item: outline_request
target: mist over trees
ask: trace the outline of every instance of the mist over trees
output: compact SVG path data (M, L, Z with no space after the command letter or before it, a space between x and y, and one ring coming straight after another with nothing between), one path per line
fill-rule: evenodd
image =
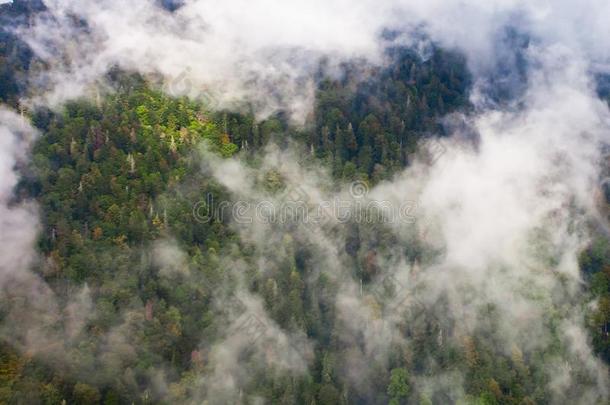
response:
M429 20L428 14L445 17L409 4L429 24L403 30L369 28L351 41L340 36L330 47L290 32L279 51L267 55L267 32L233 49L233 38L222 25L198 26L195 17L207 10L199 2L137 1L122 17L116 1L101 1L100 9L70 1L16 1L0 6L0 403L45 404L607 404L610 360L609 98L605 74L590 74L601 53L583 46L579 53L549 25L545 31L516 20L516 28L501 27L494 38L500 44L493 62L482 44L468 48ZM177 70L159 57L175 52L177 67L186 48L149 50L135 56L119 48L119 37L149 33L151 21L159 23L158 39L163 44L192 40L209 29L226 49L215 52L220 72L214 71L214 60ZM337 59L335 46L359 41L352 56ZM134 32L104 31L125 16ZM217 21L232 22L233 13L217 4ZM289 207L292 218L270 217L269 210ZM369 51L368 30L373 30L382 51ZM360 11L346 14L344 27L352 29ZM349 216L330 207L349 206ZM502 25L493 18L480 26ZM311 44L302 55L297 47Z

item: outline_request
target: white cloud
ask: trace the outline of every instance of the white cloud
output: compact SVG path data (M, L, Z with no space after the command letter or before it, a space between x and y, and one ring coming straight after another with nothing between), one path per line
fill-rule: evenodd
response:
M574 363L595 381L591 390L583 393L582 400L590 403L607 396L607 372L587 347L582 313L574 301L583 300L576 256L588 238L583 222L596 215L593 193L597 181L599 144L610 142L610 118L607 105L594 94L591 72L609 67L610 41L607 34L610 6L606 0L571 1L517 0L344 1L189 1L173 15L149 2L49 0L47 4L55 20L40 20L34 28L21 33L38 54L53 64L49 75L53 88L43 99L56 104L85 92L112 64L146 73L160 72L170 81L188 70L193 87L182 89L188 94L210 89L225 103L244 97L256 103L261 113L287 107L301 121L311 107L313 74L321 57L329 57L333 63L361 56L371 63L382 63L382 28L423 29L440 45L458 48L466 54L475 79L483 80L495 68L507 45L501 39L508 24L531 37L525 55L528 65L528 88L512 110L489 110L482 103L476 113L465 118L481 137L475 148L456 137L446 140L447 151L432 168L417 164L371 191L372 197L399 205L406 200L418 199L423 230L420 242L441 252L433 263L420 263L421 271L388 253L384 263L387 271L409 281L409 289L425 288L424 304L434 306L445 297L449 310L444 319L477 323L479 306L490 302L497 305L498 334L507 353L516 345L529 354L549 345L551 332L544 321L559 308L566 326L562 339L570 350L556 358L557 364ZM379 316L373 302L358 294L359 280L353 279L344 252L344 235L331 235L308 228L301 231L317 246L319 271L328 274L340 287L336 302L340 320L344 321L339 338L348 341L359 331L364 343L345 359L346 364L367 364L361 361L385 356L390 339L400 336L398 326L405 319L395 314L386 315L379 335L369 327ZM26 224L13 231L26 233L9 252L30 250L35 226L23 210L7 207L16 179L12 166L20 149L10 135L0 149L6 158L1 160L0 220ZM294 155L279 160L277 151L268 152L263 169L285 162L281 170L287 181L306 189L315 202L334 197L324 190L324 172L300 168ZM239 161L224 161L212 166L212 174L239 197L256 201L266 197L255 189L254 173ZM284 254L274 248L284 230L258 223L240 227L240 236L266 253ZM559 400L574 387L570 369L549 366L552 388ZM411 243L412 229L396 223L393 229L400 242L395 251ZM228 340L213 353L219 360L228 355L227 368L236 365L225 349L244 342ZM160 261L168 265L185 259L174 248L161 251ZM10 254L0 261L3 272L24 256ZM84 19L88 33L73 25L72 13ZM461 384L459 376L440 376L445 385ZM264 316L261 304L252 298L251 308ZM346 378L363 381L368 374L352 373ZM286 338L272 327L276 340ZM264 258L263 264L273 263L274 257ZM225 376L220 366L218 378Z
M114 63L143 73L160 72L170 81L187 71L193 87L182 90L186 93L214 93L222 103L248 98L257 104L261 113L284 107L302 120L311 106L312 88L311 80L320 57L328 57L333 63L361 56L374 63L380 63L384 45L379 35L385 27L409 31L415 27L423 28L433 40L446 47L456 47L465 52L475 73L483 73L492 68L506 45L500 42L508 24L527 34L542 48L560 43L591 66L602 67L607 65L610 56L605 23L610 17L610 7L602 0L589 0L585 6L564 0L559 2L512 0L479 1L435 0L426 2L402 0L348 2L344 0L322 1L254 1L236 0L229 2L192 0L172 14L150 1L134 0L127 6L119 0L85 1L49 0L45 3L56 20L42 19L34 29L29 29L22 34L39 54L55 64L50 80L56 85L47 96L48 101L57 102L79 95ZM88 24L87 33L75 26L71 15L76 15Z

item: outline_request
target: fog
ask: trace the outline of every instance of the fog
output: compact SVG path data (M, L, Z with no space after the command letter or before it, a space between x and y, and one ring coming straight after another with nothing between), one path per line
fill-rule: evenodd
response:
M327 75L338 75L340 63L357 60L369 68L389 63L384 52L391 43L422 48L430 44L463 52L474 79L471 95L474 111L455 113L463 125L439 141L445 153L432 163L420 158L392 178L367 190L364 198L398 207L412 203L415 220L395 219L371 228L330 215L324 224L261 222L253 207L262 202L279 206L287 196L260 188L260 182L270 170L279 172L287 189L299 189L310 207L330 201L357 201L348 184L336 185L326 169L304 158L299 146L270 147L261 152L262 166L253 168L242 155L222 160L201 147L202 172L224 185L234 201L246 202L252 222L231 221L242 242L254 246L255 263L244 264L237 253L219 264L234 281L213 293L218 308L226 308L236 295L244 308L222 315L226 325L213 343L202 336L202 345L210 348L211 367L196 375L192 400L235 400L262 368L301 375L307 372L316 342L293 330L283 330L266 311L261 298L251 293L242 278L248 265L263 275L286 264L296 248L313 252L303 283L315 291L321 276L333 281L334 292L317 297L333 306L337 316L337 342L347 348L335 360L347 385L365 395L377 365L386 366L396 346L412 357L418 335L432 326L438 346L468 347L475 334L502 355L530 358L556 344L551 316L559 318L559 350L545 360L554 402L597 403L608 400L608 369L592 352L586 333L583 308L589 305L578 266L578 253L590 242L590 221L601 221L595 197L601 177L601 148L610 142L610 116L607 104L597 96L595 75L610 71L610 2L598 0L580 2L536 0L326 1L186 1L172 13L151 1L96 1L48 0L48 12L36 18L33 26L17 32L48 65L40 73L42 85L23 98L23 104L57 107L74 98L111 90L104 76L115 65L151 77L161 74L165 92L202 99L215 108L237 108L251 102L260 118L280 110L289 112L294 125L306 125L311 117L317 75L323 60ZM4 297L15 282L21 286L13 294L29 300L43 292L45 304L33 304L28 316L14 308L11 319L28 319L11 332L2 324L3 335L22 350L77 341L88 316L95 316L86 284L60 306L45 282L30 270L38 259L34 245L39 230L35 203L15 203L13 191L19 180L16 165L25 159L34 131L16 114L2 109L0 116L0 223L0 281ZM205 283L187 265L187 256L171 236L143 249L162 275L176 283ZM125 322L105 338L108 348L97 355L110 370L120 366L122 356L135 356L129 329L140 322L141 313L125 310ZM454 400L463 397L463 374L441 369L432 358L427 363L429 377L417 377L415 385L430 396L441 391ZM375 249L378 274L365 284L353 274L356 260L344 251L352 226L359 227L363 244ZM515 92L504 105L493 101L490 83L499 77ZM61 318L67 324L64 335L48 335L39 325ZM259 340L251 341L251 331L239 327L245 321L263 324ZM391 296L374 292L390 279L398 293ZM405 247L417 244L425 254L415 260L405 253ZM156 370L150 384L163 388L164 370ZM391 235L378 247L378 231ZM525 38L517 47L510 31ZM575 382L583 374L591 383L585 386ZM159 399L168 395L164 389L156 388ZM522 53L525 63L517 62L516 52ZM395 37L383 34L396 29Z

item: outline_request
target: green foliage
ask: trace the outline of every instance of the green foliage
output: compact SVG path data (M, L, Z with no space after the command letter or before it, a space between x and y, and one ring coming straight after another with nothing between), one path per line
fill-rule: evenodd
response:
M407 369L403 368L396 368L391 371L390 383L387 388L387 394L390 396L392 404L398 404L406 399L410 391L408 377L409 379L409 374Z
M592 298L596 300L597 305L589 310L588 317L588 322L592 336L593 346L598 354L606 361L610 363L610 244L605 236L599 235L583 253L580 258L581 267L587 277L589 288Z
M379 182L409 163L409 154L426 132L438 132L437 116L467 107L467 76L463 61L457 55L438 51L425 63L412 53L396 51L394 65L353 89L347 67L347 81L323 80L317 93L313 126L294 131L280 114L259 122L251 114L207 111L206 106L184 99L175 99L158 92L137 76L117 75L117 91L95 104L82 100L69 103L60 114L40 110L31 118L43 133L33 150L33 174L20 187L39 202L42 221L39 249L44 260L37 270L53 289L87 285L92 291L96 317L87 320L85 338L69 351L83 370L55 370L45 366L45 359L31 358L6 346L0 349L0 403L131 403L158 402L146 385L154 368L166 367L169 397L183 403L208 368L203 347L218 342L222 319L212 302L209 287L225 281L221 261L228 257L243 260L246 285L262 302L273 321L285 332L306 335L317 343L309 372L298 378L266 370L253 378L247 392L269 403L339 404L344 403L405 403L412 398L423 404L445 402L446 398L425 393L413 381L427 377L421 370L458 370L464 377L463 387L471 403L492 404L546 402L545 377L538 365L548 353L540 353L540 358L524 359L517 347L511 357L497 351L494 339L466 337L462 346L439 343L443 332L433 319L423 319L424 327L416 331L414 325L400 325L412 337L409 347L396 343L389 364L365 364L375 377L368 381L369 397L348 381L340 359L361 348L348 347L337 337L340 321L333 306L338 284L309 264L312 252L289 235L283 235L265 255L265 270L259 271L260 257L255 257L247 244L241 242L221 217L204 224L193 220L193 203L210 194L216 202L227 198L226 191L202 174L196 150L200 144L220 158L250 154L283 135L304 144L315 164L328 164L337 179ZM581 256L581 266L598 304L588 316L595 348L607 361L610 357L608 330L610 323L610 253L606 239L599 239ZM382 227L352 228L346 260L353 260L354 275L368 283L375 275L374 252L393 243ZM180 274L164 275L155 261L143 254L155 242L172 237L186 255L184 266L192 275L187 283ZM119 358L103 356L114 368L95 363L109 343L103 339L120 329L132 351ZM262 176L262 187L270 194L282 192L287 185L279 173L271 170ZM409 258L423 258L420 245L404 246ZM363 244L364 234L374 234L375 246ZM428 363L432 357L439 363L432 366ZM315 273L315 284L307 283Z
M100 395L99 391L95 388L89 385L81 383L77 383L74 387L73 394L75 402L80 404L87 405L92 405L100 403Z
M327 79L322 82L316 97L315 129L308 137L308 143L319 157L332 161L333 173L339 177L352 178L355 170L360 172L360 177L371 176L378 181L390 176L394 171L408 164L410 153L414 152L417 141L428 133L443 133L437 122L439 116L455 110L468 108L467 90L470 80L465 68L464 60L459 55L437 49L429 60L423 61L411 50L399 48L390 51L393 62L387 69L376 71L367 82L351 83L352 70L357 71L356 66L346 66L345 71L346 79L338 80Z

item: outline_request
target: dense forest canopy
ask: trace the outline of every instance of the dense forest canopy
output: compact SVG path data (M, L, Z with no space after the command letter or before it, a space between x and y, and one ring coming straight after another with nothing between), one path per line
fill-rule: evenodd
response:
M170 51L139 45L144 52L114 51L126 17L136 36L158 23L160 42L167 45L209 31L225 40L224 25L234 16L216 3L218 26L204 27L194 24L199 2L138 1L127 11L108 0L96 5L18 0L0 6L0 169L4 178L0 185L0 403L23 404L183 404L517 404L608 403L610 351L609 96L607 74L592 74L594 55L575 55L553 46L537 55L546 34L503 25L495 34L497 59L473 62L473 49L442 36L434 24L374 31L382 49L379 54L339 59L313 39L302 55L282 42L276 54L262 53L274 69L259 69L259 50L238 34L241 52L227 42L228 62L236 62L219 88L213 60L177 73L156 58Z

